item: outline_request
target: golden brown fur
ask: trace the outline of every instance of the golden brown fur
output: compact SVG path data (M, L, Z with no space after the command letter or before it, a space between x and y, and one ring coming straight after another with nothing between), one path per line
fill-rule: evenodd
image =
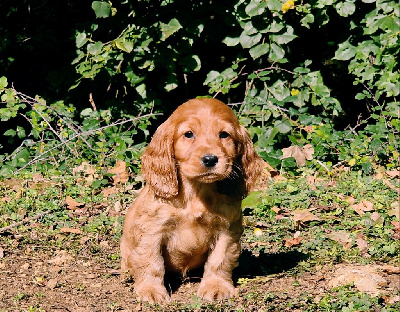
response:
M190 269L204 265L204 273L197 295L208 300L228 298L237 294L230 277L240 254L240 237L243 231L242 224L241 199L247 195L261 171L262 162L253 149L253 145L246 129L240 125L232 110L222 102L214 99L194 99L183 104L158 128L142 158L142 170L147 184L129 209L125 219L121 244L122 270L128 270L133 277L135 290L140 300L161 303L171 300L164 284L165 270L174 270L184 274Z

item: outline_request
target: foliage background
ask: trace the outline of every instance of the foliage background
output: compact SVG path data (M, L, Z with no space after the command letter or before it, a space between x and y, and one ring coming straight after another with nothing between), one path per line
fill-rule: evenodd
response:
M389 169L399 165L399 62L400 5L397 1L379 0L347 0L281 1L277 0L227 1L100 1L86 2L70 1L66 3L21 0L1 2L0 7L0 30L2 38L0 48L0 132L0 173L4 176L26 168L53 173L68 171L71 163L79 163L85 160L102 165L120 159L127 161L137 171L138 157L150 134L180 103L197 96L213 96L232 105L250 131L262 157L274 167L292 174L298 172L295 158L283 156L282 148L311 145L315 152L308 162L309 167L329 172L342 165L368 173L382 166Z

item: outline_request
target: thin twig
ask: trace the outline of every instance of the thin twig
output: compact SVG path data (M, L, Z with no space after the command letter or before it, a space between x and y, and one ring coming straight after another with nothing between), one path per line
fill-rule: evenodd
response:
M36 220L46 215L51 213L51 211L45 211L34 216L25 218L21 221L15 223L5 227L0 228L0 233L7 231L11 229L19 226L34 220Z
M22 167L15 171L14 173L17 173L29 166L39 161L43 158L44 155L77 138L78 137L87 136L85 135L90 135L98 131L100 131L107 128L119 125L130 122L134 122L140 119L152 116L160 115L162 114L157 114L151 113L153 114L149 114L138 117L120 121L109 125L98 128L85 131L81 133L79 133L70 138L69 139L62 142L53 147L39 155L29 162Z

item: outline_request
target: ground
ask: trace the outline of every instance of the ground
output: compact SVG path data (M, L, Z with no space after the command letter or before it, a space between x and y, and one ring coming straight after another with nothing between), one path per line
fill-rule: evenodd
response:
M239 297L219 302L204 302L195 296L199 283L201 271L194 272L185 279L169 274L165 283L172 296L172 303L165 305L151 305L137 301L133 288L133 280L119 271L119 241L123 216L136 191L129 184L119 188L109 185L96 190L84 180L44 180L39 183L32 178L0 181L0 221L3 226L0 230L0 311L241 311L400 311L400 287L399 248L400 226L398 211L398 191L395 179L361 178L357 176L342 175L333 179L312 179L308 177L270 181L267 189L254 193L246 199L243 206L245 230L242 240L243 249L239 266L234 273L235 284L239 291Z

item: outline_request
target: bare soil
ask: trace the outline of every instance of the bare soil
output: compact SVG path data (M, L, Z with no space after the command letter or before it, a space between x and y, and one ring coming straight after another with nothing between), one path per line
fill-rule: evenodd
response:
M119 253L117 244L111 245L107 243L102 246L102 252L97 256L81 254L73 254L64 250L41 246L26 245L12 249L1 249L0 270L0 311L159 311L227 311L241 308L245 311L273 311L277 310L304 311L308 298L313 302L318 302L332 286L330 283L338 266L327 266L313 268L313 272L292 275L285 273L285 269L295 265L296 259L300 259L299 255L293 254L261 257L252 255L249 251L244 253L242 264L234 274L240 294L235 300L211 304L202 302L195 296L198 286L200 271L183 281L175 276L168 277L166 283L172 294L172 303L166 306L152 306L136 301L132 282L128 277L121 275L118 269L119 260L109 260L105 255ZM395 293L400 290L399 274L388 274L381 271L380 275L386 280L381 291ZM283 262L277 268L264 273L267 262L274 263ZM283 310L286 301L292 303ZM341 270L346 265L341 264Z

